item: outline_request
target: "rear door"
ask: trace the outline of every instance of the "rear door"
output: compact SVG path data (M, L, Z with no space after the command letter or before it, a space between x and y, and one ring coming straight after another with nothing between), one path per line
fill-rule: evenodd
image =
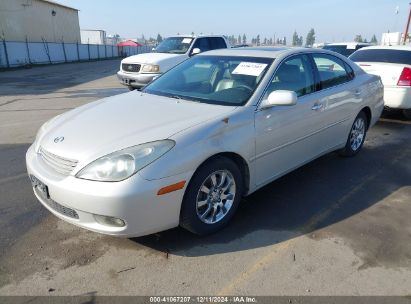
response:
M320 90L316 93L321 101L321 118L318 122L321 132L319 145L322 151L330 150L341 144L347 140L349 125L358 106L363 100L365 92L354 80L355 76L354 72L350 66L341 59L335 56L328 54L318 53L320 54L311 54L314 61L320 83Z

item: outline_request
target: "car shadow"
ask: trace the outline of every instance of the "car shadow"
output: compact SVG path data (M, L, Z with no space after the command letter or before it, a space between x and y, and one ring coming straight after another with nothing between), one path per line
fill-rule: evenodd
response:
M340 158L337 153L330 153L273 182L244 199L229 226L216 234L203 237L196 236L180 228L173 229L152 235L131 239L136 243L155 250L182 256L201 256L253 249L273 245L303 235L310 234L318 230L342 221L371 207L400 188L411 184L411 165L403 166L411 160L411 144L409 140L411 133L411 127L398 120L394 122L379 122L369 133L368 139L363 149L355 158Z

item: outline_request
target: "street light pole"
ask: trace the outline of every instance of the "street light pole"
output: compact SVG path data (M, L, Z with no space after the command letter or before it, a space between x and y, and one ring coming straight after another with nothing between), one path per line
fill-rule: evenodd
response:
M408 19L405 32L404 34L404 38L403 45L405 45L408 37L408 32L411 19L411 2L408 4L410 5L410 9L408 17Z

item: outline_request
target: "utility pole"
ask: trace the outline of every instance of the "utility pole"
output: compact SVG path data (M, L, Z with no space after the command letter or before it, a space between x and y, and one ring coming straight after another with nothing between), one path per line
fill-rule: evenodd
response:
M405 32L404 34L404 38L403 45L405 45L408 37L408 32L411 19L411 2L408 4L410 5L410 9L408 17L408 19Z

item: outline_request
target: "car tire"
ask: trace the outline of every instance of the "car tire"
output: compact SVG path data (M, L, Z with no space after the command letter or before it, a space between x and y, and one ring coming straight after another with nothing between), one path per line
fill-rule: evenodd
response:
M133 91L136 89L134 87L130 86L128 86L129 91Z
M349 133L347 141L345 147L339 151L339 154L344 157L352 157L359 153L364 143L367 131L368 125L368 120L366 115L362 110L357 116L354 121Z
M403 115L407 120L411 120L411 108L409 109L403 109L402 111Z
M225 157L219 156L205 163L196 171L187 188L183 199L180 216L180 226L193 233L199 235L205 235L213 233L223 228L230 221L239 205L243 191L243 180L240 169L233 161Z

